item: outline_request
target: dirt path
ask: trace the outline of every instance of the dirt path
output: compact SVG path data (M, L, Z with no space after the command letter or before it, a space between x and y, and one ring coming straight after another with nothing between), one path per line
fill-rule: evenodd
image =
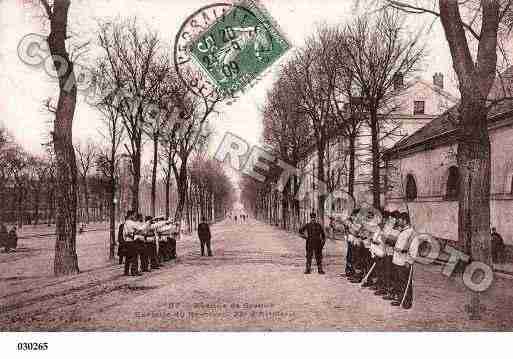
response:
M107 249L105 233L85 233L79 242L79 260L84 272L77 276L65 278L52 278L46 270L51 256L52 240L40 240L21 244L26 250L15 254L18 258L7 261L1 261L0 325L3 330L269 330L441 330L513 329L513 289L509 280L497 279L484 300L487 309L482 321L468 321L464 308L468 293L459 280L446 278L439 273L439 267L417 267L415 278L415 305L410 311L397 309L368 291L346 281L337 275L343 268L344 245L339 242L327 242L326 275L322 276L315 273L304 275L304 240L297 236L254 221L243 224L223 223L213 227L213 243L214 257L200 257L198 240L192 236L179 243L179 260L141 277L123 277L121 266L105 260Z

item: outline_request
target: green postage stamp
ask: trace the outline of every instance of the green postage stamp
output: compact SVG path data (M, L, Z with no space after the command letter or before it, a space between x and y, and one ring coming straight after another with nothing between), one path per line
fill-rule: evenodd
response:
M243 89L265 71L290 48L290 45L270 16L263 8L252 2L235 4L220 16L205 30L200 33L191 41L189 46L190 56L199 66L217 90L224 95L232 96Z

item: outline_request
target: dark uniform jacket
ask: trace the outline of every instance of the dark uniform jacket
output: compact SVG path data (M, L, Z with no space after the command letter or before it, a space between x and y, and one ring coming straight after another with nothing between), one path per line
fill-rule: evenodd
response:
M198 230L197 228L198 233L198 237L202 239L210 239L211 237L210 229L208 223L203 222L198 225Z
M7 241L8 233L6 228L1 222L0 225L0 247L7 246Z
M324 244L325 240L325 233L320 223L314 222L309 222L300 229L299 231L302 235L306 230L307 240L315 243L319 243Z
M10 230L7 237L7 244L9 248L13 248L16 249L17 247L18 238L17 234L15 230Z

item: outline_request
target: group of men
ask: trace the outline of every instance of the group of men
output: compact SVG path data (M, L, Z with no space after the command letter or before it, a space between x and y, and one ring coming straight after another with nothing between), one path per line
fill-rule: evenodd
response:
M143 219L142 215L134 211L128 211L124 222L120 224L118 232L118 241L119 245L118 249L119 263L124 263L124 275L138 276L142 275L141 272L148 272L154 269L158 269L162 263L176 258L176 240L179 235L180 231L179 225L173 221L162 218L154 218L147 216Z
M237 215L234 215L234 222L237 223L238 223L238 218L240 218L240 222L243 223L241 222L246 222L247 216L248 215L242 214L238 217ZM232 215L230 214L228 216L230 219Z
M392 306L399 306L405 309L411 308L413 303L413 266L418 250L418 244L416 240L415 232L411 225L408 213L396 211L392 212L383 211L377 214L373 211L359 209L355 209L347 219L342 220L342 226L337 226L332 220L332 226L336 233L337 229L346 235L347 241L346 266L345 273L340 273L352 283L361 283L362 287L374 290L374 294L390 301Z
M16 228L14 225L8 232L6 227L3 222L2 224L0 221L0 250L3 246L5 254L6 253L8 253L17 248L18 241L17 230L16 232Z

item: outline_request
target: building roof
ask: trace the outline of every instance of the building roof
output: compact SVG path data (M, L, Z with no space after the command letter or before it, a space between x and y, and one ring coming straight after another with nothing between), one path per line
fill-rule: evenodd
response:
M458 127L459 103L454 106L409 136L399 141L390 149L386 151L386 155L400 153L401 151L425 144L439 137L455 133ZM508 114L513 111L513 99L511 98L513 91L513 66L498 76L490 92L489 101L499 101L493 104L488 113L488 120L490 124L504 117L500 115Z
M458 102L458 98L453 95L449 92L440 87L433 84L423 79L419 75L406 82L403 86L398 89L393 91L383 100L384 106L391 100L407 92L417 84L419 83L427 87L434 92L445 98L449 101L453 103ZM305 154L304 158L307 158L311 154L316 152L316 144L314 140L309 147L305 150ZM331 132L328 141L335 139L343 134L343 130L339 128L339 130ZM414 117L428 118L434 115L414 115ZM395 113L394 116L401 116L401 114ZM412 117L409 113L407 117Z

